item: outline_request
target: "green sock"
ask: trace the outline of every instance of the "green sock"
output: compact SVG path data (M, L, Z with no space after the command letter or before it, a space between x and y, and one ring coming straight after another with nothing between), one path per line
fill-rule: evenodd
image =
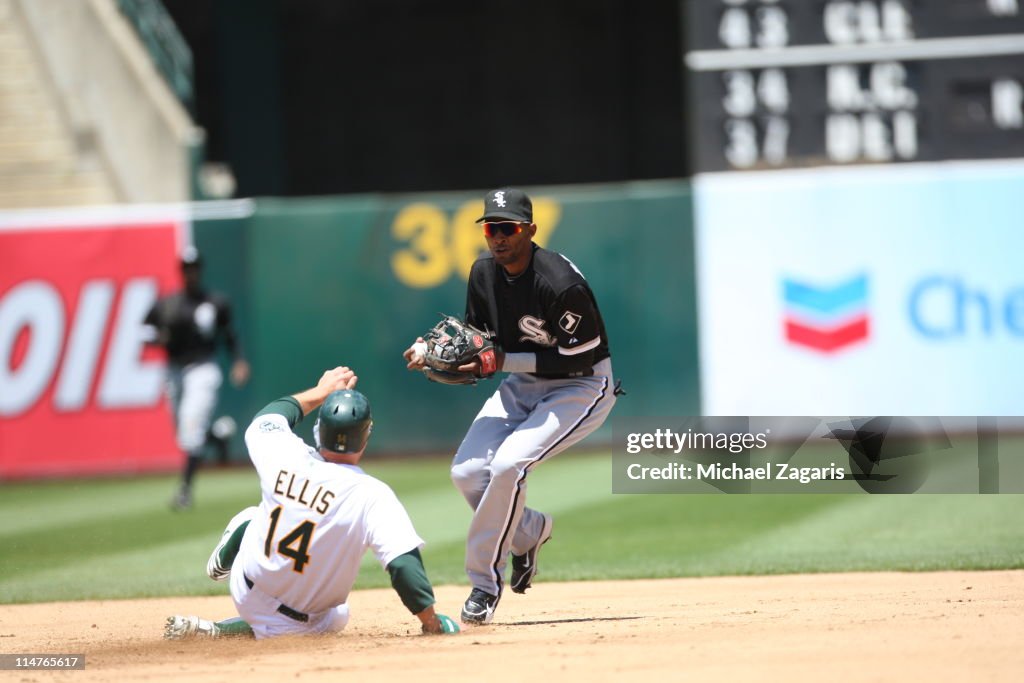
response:
M253 632L249 624L239 617L235 617L214 623L221 636L252 636Z
M246 521L238 527L224 545L219 554L219 561L221 566L230 570L239 551L243 536L250 521Z

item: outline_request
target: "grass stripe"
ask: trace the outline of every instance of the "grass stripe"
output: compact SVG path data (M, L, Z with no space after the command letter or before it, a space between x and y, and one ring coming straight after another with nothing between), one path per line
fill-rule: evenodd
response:
M1024 518L1024 496L919 495L915 496L851 496L838 505L822 511L818 514L754 537L724 552L707 557L707 573L762 573L822 571L980 569L1012 568L1024 566L1024 528L1013 522Z
M1024 566L1024 496L658 495L611 495L611 461L607 454L588 455L569 452L543 465L530 475L529 505L556 515L554 539L543 552L541 580L559 580L855 570L1009 568ZM204 564L225 523L235 512L259 499L256 475L247 469L202 472L197 489L197 509L179 515L167 508L176 477L10 484L0 485L0 603L186 594L225 594L226 587L205 578ZM429 542L423 554L432 582L465 584L462 555L471 511L448 479L448 458L367 461L367 471L389 483L404 502L420 534ZM369 555L357 587L388 586L387 576Z
M178 486L178 476L162 475L133 479L126 478L10 484L0 485L0 540L6 541L7 537L30 532L55 529L69 524L102 523L119 520L154 511L169 512L169 503ZM195 489L197 498L206 499L259 500L259 483L254 471L247 468L204 472L198 479Z
M212 582L205 575L205 562L214 544L207 538L189 537L172 543L113 552L76 561L72 564L47 567L36 567L32 572L21 572L15 576L5 576L0 585L0 602L5 603L87 599L96 599L188 595L224 594L228 591L225 585Z

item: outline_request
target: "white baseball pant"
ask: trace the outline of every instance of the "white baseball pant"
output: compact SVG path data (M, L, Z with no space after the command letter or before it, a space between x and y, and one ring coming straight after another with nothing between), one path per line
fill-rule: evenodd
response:
M218 391L223 381L222 371L217 363L212 360L183 366L168 366L167 394L175 421L177 441L180 449L189 454L197 453L205 442L213 413L216 407Z

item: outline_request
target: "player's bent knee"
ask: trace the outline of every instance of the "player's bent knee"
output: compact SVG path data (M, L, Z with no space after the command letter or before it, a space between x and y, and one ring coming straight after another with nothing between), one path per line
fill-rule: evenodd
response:
M490 480L502 483L513 484L521 475L522 471L517 462L513 461L508 462L497 460L490 464Z
M471 461L458 464L452 466L450 473L451 480L456 487L464 492L468 492L480 490L486 487L486 472L476 464Z

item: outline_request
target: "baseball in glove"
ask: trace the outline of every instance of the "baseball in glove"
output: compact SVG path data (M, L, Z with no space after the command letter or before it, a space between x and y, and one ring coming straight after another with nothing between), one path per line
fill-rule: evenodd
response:
M429 380L447 384L475 384L479 379L492 376L497 370L496 350L490 333L482 331L455 317L442 314L442 320L423 336L427 347L424 356L425 365L422 370ZM480 367L479 375L458 368L478 360Z

